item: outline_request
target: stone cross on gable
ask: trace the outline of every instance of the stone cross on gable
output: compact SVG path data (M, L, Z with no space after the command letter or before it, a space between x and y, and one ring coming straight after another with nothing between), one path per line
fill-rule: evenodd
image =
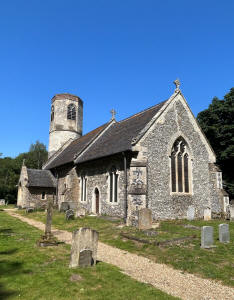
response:
M180 81L181 80L177 79L173 82L176 86L175 92L179 91L180 89Z
M111 112L112 116L111 120L115 120L116 111L113 109L109 112Z

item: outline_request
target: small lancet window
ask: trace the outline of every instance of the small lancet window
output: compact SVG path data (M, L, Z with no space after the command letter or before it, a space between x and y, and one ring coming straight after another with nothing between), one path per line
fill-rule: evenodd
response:
M178 138L175 142L172 148L171 155L171 182L172 192L184 193L188 193L190 192L189 181L189 156L187 144L183 138Z
M43 190L41 197L42 200L45 200L46 199L46 195L44 191Z
M109 196L110 202L118 202L118 174L117 174L115 166L112 166L111 170L109 174L110 185L108 186L110 187L109 192Z
M55 120L54 119L54 106L52 104L51 111L51 121Z
M87 177L86 179L84 175L82 175L81 178L81 198L80 198L82 202L86 201L87 187Z
M67 108L67 119L74 120L76 120L76 108L74 104L69 104Z

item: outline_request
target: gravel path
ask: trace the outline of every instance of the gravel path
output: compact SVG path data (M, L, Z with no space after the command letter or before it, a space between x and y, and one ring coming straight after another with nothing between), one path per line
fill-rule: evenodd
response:
M234 300L234 289L230 287L224 286L212 280L204 279L191 274L176 270L164 264L158 264L146 258L116 248L100 242L98 244L98 260L117 266L127 275L139 281L147 283L171 295L187 300ZM43 223L30 219L24 217L13 212L13 210L7 210L7 213L25 222L42 230L46 227ZM60 230L53 228L52 232L59 240L69 244L71 244L71 233L66 231Z

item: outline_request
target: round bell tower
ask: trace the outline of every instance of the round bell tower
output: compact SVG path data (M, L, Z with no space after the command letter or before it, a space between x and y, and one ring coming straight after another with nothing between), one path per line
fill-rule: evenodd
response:
M48 156L49 158L58 150L70 139L75 139L82 136L83 118L83 101L77 96L67 93L57 94L51 99L51 117L50 121L49 142Z

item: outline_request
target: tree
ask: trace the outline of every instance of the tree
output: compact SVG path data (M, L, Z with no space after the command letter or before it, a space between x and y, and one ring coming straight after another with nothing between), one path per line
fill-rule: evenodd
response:
M233 171L234 161L234 87L223 97L225 98L221 100L216 97L213 98L212 102L207 109L203 111L198 114L197 119L200 125L207 137L216 154L217 158L217 164L222 168L223 174L224 183L229 194L231 198L234 198L234 175Z
M17 196L17 186L19 179L22 163L25 158L25 163L28 168L36 168L40 169L44 163L47 159L48 154L47 153L46 146L38 141L36 143L31 145L28 152L22 153L18 155L15 159L8 157L0 158L0 198L6 199L10 203L15 203Z

